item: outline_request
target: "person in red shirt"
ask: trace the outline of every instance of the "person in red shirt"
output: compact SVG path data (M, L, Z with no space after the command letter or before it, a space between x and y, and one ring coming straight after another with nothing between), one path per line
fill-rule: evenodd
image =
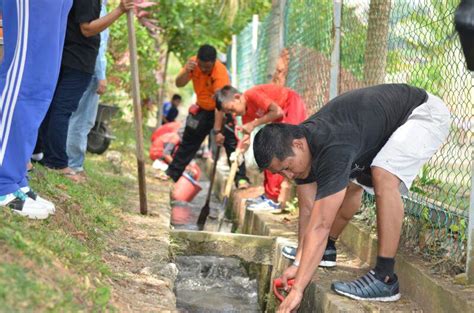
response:
M242 93L232 86L228 85L219 90L216 94L216 108L226 113L231 113L242 117L243 123L242 130L244 134L243 143L243 147L246 151L250 142L249 138L251 133L256 127L269 123L283 123L296 125L304 121L307 116L305 104L297 92L291 89L281 86L273 84L262 84L253 87ZM251 208L279 208L278 199L282 203L286 202L288 196L288 192L282 192L282 189L289 191L289 188L281 188L284 181L284 177L278 174L272 174L269 170L264 170L264 182L265 194L251 200Z

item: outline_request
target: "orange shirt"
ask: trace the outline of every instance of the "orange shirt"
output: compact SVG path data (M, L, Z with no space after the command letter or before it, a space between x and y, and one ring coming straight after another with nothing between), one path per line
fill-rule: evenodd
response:
M230 84L230 79L226 68L220 61L216 60L212 72L209 74L204 74L200 69L198 65L190 74L193 85L194 90L197 96L197 105L204 110L211 111L215 109L215 101L213 98L215 92L225 86ZM197 61L196 55L190 59L194 60L192 61ZM183 67L181 74L184 70Z
M288 104L288 95L292 90L288 88L273 84L264 84L260 85L257 85L249 89L243 93L246 101L246 112L242 119L244 124L248 123L265 115L268 111L270 104L274 103L281 107L286 113ZM283 119L280 119L274 122L279 122Z

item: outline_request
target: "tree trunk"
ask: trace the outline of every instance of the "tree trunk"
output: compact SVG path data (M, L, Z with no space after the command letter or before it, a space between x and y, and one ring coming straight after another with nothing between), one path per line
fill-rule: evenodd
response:
M367 36L365 54L364 77L365 85L368 86L384 83L387 54L388 38L389 20L391 5L391 0L371 0L370 4Z

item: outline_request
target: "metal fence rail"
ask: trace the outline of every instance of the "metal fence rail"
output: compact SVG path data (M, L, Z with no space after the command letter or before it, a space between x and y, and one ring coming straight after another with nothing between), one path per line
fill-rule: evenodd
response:
M466 68L458 37L453 25L454 13L459 1L451 0L343 0L340 33L340 49L335 51L334 7L342 1L324 0L287 0L275 1L271 13L259 24L258 43L256 53L249 53L248 41L251 25L238 35L237 48L237 84L242 91L256 84L269 82L274 65L280 52L288 53L286 85L298 91L307 104L310 112L317 112L330 98L330 81L336 81L338 94L357 88L382 83L406 83L422 88L444 99L452 114L453 122L448 140L423 168L413 186L409 197L404 198L406 215L403 231L402 244L429 256L438 258L442 270L457 273L465 270L467 250L473 147L474 79ZM363 215L372 225L374 215L370 208L372 199L368 198ZM339 60L337 71L331 71L331 61ZM279 36L283 37L283 46L274 45ZM332 54L341 58L331 59Z

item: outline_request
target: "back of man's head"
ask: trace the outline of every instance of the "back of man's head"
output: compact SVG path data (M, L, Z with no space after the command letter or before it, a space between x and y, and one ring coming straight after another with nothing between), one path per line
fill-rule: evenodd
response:
M268 169L273 159L276 158L281 161L285 160L288 157L294 155L292 148L293 140L303 138L304 136L303 132L299 126L280 123L272 123L274 124L269 124L262 128L256 135L254 139L253 146L254 154L256 162L260 170Z
M214 62L216 61L217 53L216 49L212 46L207 44L205 44L201 46L198 51L197 56L198 59L204 62Z

